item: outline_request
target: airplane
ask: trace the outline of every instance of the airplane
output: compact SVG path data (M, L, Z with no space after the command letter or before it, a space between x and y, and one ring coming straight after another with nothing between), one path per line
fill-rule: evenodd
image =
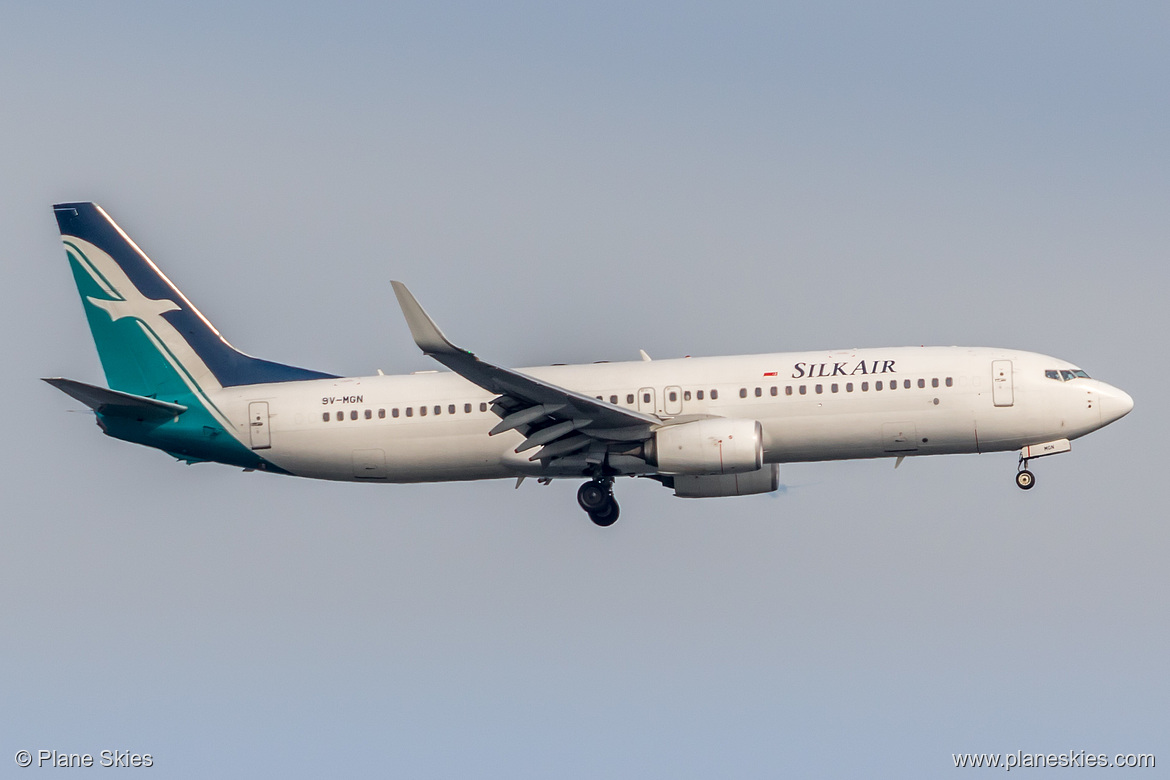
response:
M499 479L583 479L577 502L597 526L611 526L620 516L612 485L621 476L653 479L685 498L742 496L777 491L781 463L870 458L894 458L1019 450L1015 483L1026 491L1036 484L1029 462L1071 450L1071 441L1122 418L1133 409L1133 398L1062 359L1008 348L901 347L651 360L643 351L640 360L512 369L496 365L452 344L401 281L391 284L416 346L448 370L348 378L255 358L236 350L112 219L94 202L72 202L52 207L109 387L57 377L43 379L93 410L100 430L113 438L157 448L188 464L211 461L255 471L329 480L396 483Z

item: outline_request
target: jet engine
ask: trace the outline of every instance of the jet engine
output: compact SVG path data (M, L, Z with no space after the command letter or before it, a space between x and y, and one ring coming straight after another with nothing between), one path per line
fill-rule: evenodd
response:
M714 475L732 474L757 471L763 466L763 437L761 424L757 420L722 418L712 418L666 426L656 431L646 448L647 460L663 474Z

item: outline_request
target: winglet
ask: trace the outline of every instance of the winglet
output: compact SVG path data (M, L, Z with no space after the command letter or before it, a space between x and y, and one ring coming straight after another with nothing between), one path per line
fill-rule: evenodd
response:
M396 281L391 282L403 314L417 346L426 354L462 353L467 354L466 350L462 350L451 343L427 314L403 283Z

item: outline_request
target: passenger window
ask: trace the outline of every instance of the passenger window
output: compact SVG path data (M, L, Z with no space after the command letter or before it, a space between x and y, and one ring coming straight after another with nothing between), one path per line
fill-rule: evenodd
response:
M864 392L868 392L869 388L869 383L867 382L862 382L861 385L861 391Z
M464 406L464 413L469 415L472 411L472 405L469 403L465 403Z
M441 414L442 408L440 405L435 405L434 408L434 414L437 415Z
M770 395L774 397L778 395L778 387L776 386L771 386L770 389Z
M358 418L358 414L357 410L351 410L350 415L350 419L353 420L357 420Z
M806 395L807 391L807 386L803 385L799 386L799 394L802 395Z
M397 408L392 408L391 412L391 416L394 418L398 418L399 416L399 409Z
M481 402L480 405L480 412L485 412L488 410L488 406L486 402Z
M648 404L651 402L651 397L650 393L644 393L642 398L643 402L643 403Z
M704 398L704 392L703 390L700 390L696 391L696 396L697 400L703 400Z
M364 416L366 420L372 419L372 410L368 409L367 408L364 412Z
M739 392L739 397L742 398L746 398L747 396L747 389L745 388L741 388Z
M712 389L710 393L710 396L712 400L714 400L718 399L718 390L716 389Z
M674 402L678 400L678 396L677 391L671 391L669 394L669 401Z
M846 383L846 391L847 393L851 393L854 391L854 387L853 383L849 382L850 383Z
M823 393L823 387L821 384L817 384L816 386L815 384L815 391L818 395Z
M690 401L692 396L691 390L688 390L684 391L683 396L684 401Z
M905 380L904 381L903 388L906 389L910 389L911 387L911 380L907 379Z
M424 406L420 406L419 412L420 416L426 416L427 412L427 408L424 404Z
M936 378L932 378L931 383L932 388L938 388L939 386L939 381L937 377Z
M630 393L632 394L627 394L626 402L629 406L630 405L634 404L635 400L634 394Z
M918 388L922 389L925 388L925 380L920 378L919 380L918 378Z
M951 377L946 377L945 382L946 387L952 387L953 385L953 378Z
M879 380L875 382L875 390L880 392L883 388L883 382Z
M386 412L384 408L378 410L378 418L381 419L385 419L386 415Z
M456 407L453 403L448 406L448 413L451 414L455 414L456 412Z
M839 389L839 385L835 383L833 383L830 388L832 393L838 393Z
M762 388L758 387L757 386L754 390L754 394L757 398L762 396Z
M791 386L786 386L785 389L785 394L790 397L793 393L793 387Z
M615 406L618 402L618 396L616 395L611 395L609 400L611 404L615 404Z
M330 413L328 412L324 412L323 415L323 421L328 422L330 421Z
M405 416L409 418L413 416L413 408L411 407L406 407L405 412Z

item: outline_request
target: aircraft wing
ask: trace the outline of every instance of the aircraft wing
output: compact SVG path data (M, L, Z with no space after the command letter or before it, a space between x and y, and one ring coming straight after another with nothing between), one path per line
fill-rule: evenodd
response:
M586 463L601 463L606 452L624 442L640 442L650 437L654 429L664 424L660 418L618 406L482 360L470 352L451 343L401 282L393 281L392 285L415 342L423 352L475 384L498 395L491 408L502 420L489 434L494 435L515 429L527 438L515 451L522 452L541 447L529 460L550 460L575 455L585 449Z

